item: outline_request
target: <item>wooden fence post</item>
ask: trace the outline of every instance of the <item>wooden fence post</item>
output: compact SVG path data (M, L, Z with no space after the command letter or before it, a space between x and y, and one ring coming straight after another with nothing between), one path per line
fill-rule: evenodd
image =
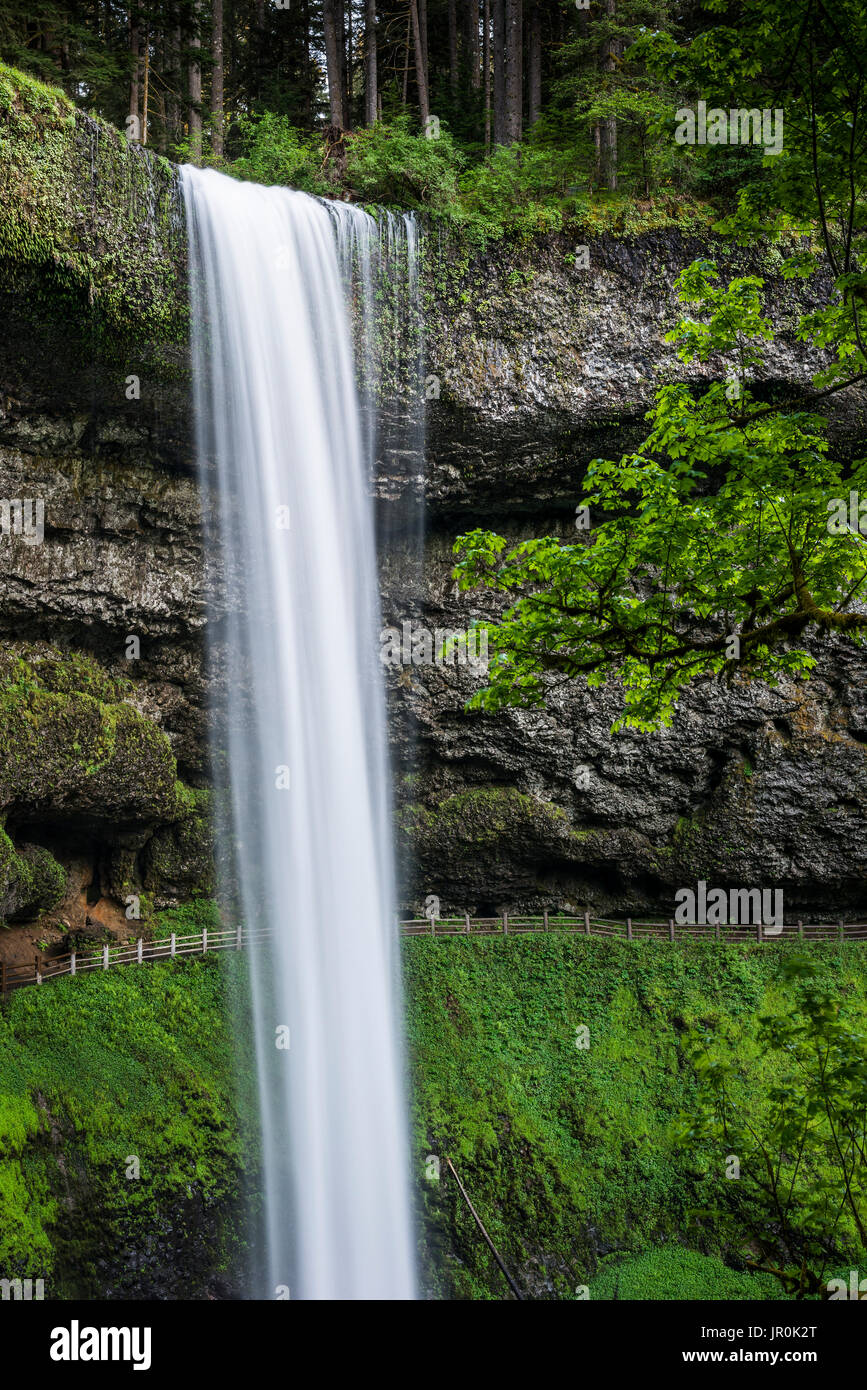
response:
M719 941L721 938L721 927L718 919L715 925L715 939Z
M632 920L630 916L627 919L627 940L632 940L633 938Z
M207 954L207 929L203 927L202 938L202 954Z
M41 985L42 981L42 976L39 967L39 957L37 954L35 957L35 976L37 985Z
M803 921L799 920L797 924L799 938L803 938L804 934L804 928Z
M142 964L143 958L143 939L138 937L137 946L137 962Z
M74 976L76 972L76 953L73 951L70 956L70 969L69 971L70 975Z
M236 949L242 949L242 922L239 920L236 933Z
M435 935L435 917L431 915L430 922L430 933L432 936Z
M170 939L170 956L175 958L176 952L176 934L172 931Z
M548 912L547 907L543 913L543 931L549 931Z
M841 943L844 939L844 925L842 921L838 921L838 926L839 930L838 934L838 938Z
M585 934L589 936L590 934L590 917L589 912L585 912L584 916Z
M757 942L761 943L763 939L762 932L762 926L761 919L760 916L756 926L756 936Z
M470 916L468 912L465 915L465 933L468 934L470 933Z
M109 948L106 943L103 947L103 969L109 969Z
M508 936L508 913L504 911L503 918L503 934Z
M669 919L669 940L673 943L675 940L675 924L674 919Z

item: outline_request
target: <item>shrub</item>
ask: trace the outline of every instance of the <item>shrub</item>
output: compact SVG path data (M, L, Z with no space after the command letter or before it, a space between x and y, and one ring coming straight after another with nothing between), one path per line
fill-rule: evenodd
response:
M458 178L465 161L448 131L442 128L437 139L431 139L411 132L408 118L401 118L389 124L379 123L370 128L360 129L346 137L346 173L348 184L361 200L406 208L426 208L442 211L452 207L457 194Z
M285 185L313 194L325 195L332 190L324 173L325 147L321 135L307 135L293 127L287 117L274 112L267 112L260 116L242 118L239 124L239 133L246 152L232 163L231 172L238 177L268 185Z
M630 1258L610 1257L589 1285L591 1300L733 1300L778 1299L782 1297L774 1279L767 1275L754 1275L729 1268L718 1257L705 1255L673 1244Z

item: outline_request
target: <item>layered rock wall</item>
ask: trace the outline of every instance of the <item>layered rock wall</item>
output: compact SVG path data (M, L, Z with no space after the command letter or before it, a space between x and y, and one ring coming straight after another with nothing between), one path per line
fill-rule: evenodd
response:
M44 501L43 543L16 536L0 540L0 705L8 711L6 767L27 762L28 776L0 778L0 911L15 919L47 914L72 927L139 892L157 904L209 889L204 580L205 557L191 427L184 224L175 171L39 87L0 79L0 497ZM867 715L862 654L829 640L811 683L770 691L758 682L725 689L702 683L685 698L672 730L658 735L610 734L619 692L559 687L547 711L487 716L463 711L477 680L470 669L412 665L387 673L402 844L414 869L406 887L408 908L436 892L445 907L470 911L568 907L611 913L670 912L674 886L707 881L785 887L788 917L863 914ZM640 438L657 385L686 376L697 385L727 371L723 361L687 373L663 338L681 312L672 286L678 270L696 257L717 258L723 275L762 273L778 334L757 389L771 399L796 393L819 363L796 339L796 321L822 289L781 279L776 251L761 256L671 227L628 237L590 240L587 268L566 239L478 252L430 229L422 261L428 406L426 467L384 450L373 489L389 546L382 558L383 620L457 629L486 612L476 595L459 595L450 573L454 537L475 525L495 526L510 536L568 533L586 463L597 454L616 457ZM864 395L852 390L834 397L828 420L834 447L847 457L864 450ZM411 492L422 490L427 537L422 567L401 532ZM117 731L140 735L136 762L118 754Z

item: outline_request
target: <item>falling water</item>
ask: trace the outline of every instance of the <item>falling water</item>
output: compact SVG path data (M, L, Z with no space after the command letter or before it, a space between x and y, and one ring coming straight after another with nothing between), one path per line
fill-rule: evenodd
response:
M215 698L213 760L224 807L217 831L225 899L250 933L268 928L264 943L250 951L264 1182L262 1252L250 1286L256 1297L396 1299L414 1297L414 1261L408 1198L408 1149L399 1033L394 888L383 700L377 657L378 605L372 506L368 490L371 440L357 391L344 277L360 257L362 273L352 279L363 317L373 315L370 252L372 219L358 209L338 208L288 189L268 189L188 167L183 172L190 245L194 388L204 511L211 523L208 627Z
M335 223L339 261L348 302L353 306L353 323L358 346L357 365L366 453L377 465L370 478L377 505L376 516L384 626L424 620L426 598L424 560L425 515L424 508L425 429L424 330L419 277L419 229L414 215L380 209L376 220L345 203L331 202L324 204ZM396 671L388 671L392 773L404 790L414 784L418 768L418 734L411 700ZM406 905L412 898L413 863L410 843L404 838L397 868L399 900Z

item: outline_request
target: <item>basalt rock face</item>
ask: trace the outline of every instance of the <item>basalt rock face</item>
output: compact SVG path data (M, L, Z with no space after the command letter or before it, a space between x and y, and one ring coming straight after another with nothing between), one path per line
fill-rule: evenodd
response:
M44 507L44 534L39 544L16 534L0 540L0 641L4 658L0 694L5 735L0 813L15 844L34 841L50 850L68 875L65 891L52 903L34 897L30 913L18 903L17 920L47 911L58 932L81 925L89 905L118 910L131 894L144 895L155 907L209 888L212 875L204 866L211 835L190 801L206 782L207 740L202 658L202 546L197 485L189 470L168 467L148 456L147 431L104 416L99 439L86 437L86 418L45 411L29 416L19 400L17 420L0 425L0 497L36 500ZM167 842L188 847L191 862L159 876L154 865L166 863ZM46 670L62 674L60 686L42 679ZM53 941L51 930L36 933Z
M71 106L63 96L3 70L0 85L0 498L21 500L25 524L0 537L0 716L4 737L0 813L9 847L0 864L0 913L16 922L44 914L37 936L50 941L84 925L89 909L125 924L123 902L133 893L158 906L210 884L202 863L209 844L192 791L205 781L205 724L201 668L202 562L198 492L191 453L185 222L176 169ZM175 862L180 844L190 850L189 872Z
M738 249L709 235L700 238L671 228L622 239L606 236L588 244L586 269L572 241L552 237L529 252L499 248L470 260L449 246L428 250L429 311L427 316L428 446L426 500L431 518L441 522L480 516L484 522L515 515L550 517L574 509L582 470L593 457L624 454L646 435L645 415L659 386L685 380L698 389L727 375L736 364L724 357L687 366L679 361L664 335L691 311L678 298L674 280L694 259L715 260L723 283L746 274L763 278L765 308L777 332L760 373L748 385L762 399L788 398L807 385L822 359L796 339L798 317L823 303L828 284L785 280L780 273L781 252ZM827 403L832 445L845 457L858 455L865 436L867 402L862 391L846 390Z
M204 565L206 556L192 441L183 211L175 171L37 87L11 92L0 84L0 262L0 498L43 499L44 539L0 539L0 640L26 671L6 670L0 695L29 729L56 695L54 743L33 741L33 786L0 805L6 828L0 863L0 910L18 921L60 905L72 929L137 891L168 902L208 887ZM785 887L787 916L851 916L863 911L865 768L864 658L842 643L827 643L812 682L799 688L699 686L685 698L673 729L660 735L608 734L620 704L618 693L561 687L544 713L466 714L462 706L479 681L470 668L408 667L387 671L403 859L415 866L405 888L407 909L436 892L445 908L475 911L568 906L600 912L671 912L674 888L697 882ZM641 438L654 390L664 381L720 378L727 363L684 369L663 337L683 311L672 288L677 271L699 256L718 259L722 277L755 272L768 280L768 309L780 332L756 389L770 398L798 391L819 363L795 339L796 318L818 300L819 286L781 279L778 259L672 229L590 241L587 269L565 238L479 252L429 236L421 270L426 340L427 454L425 470L400 440L412 439L404 418L388 422L373 489L388 545L382 559L383 616L388 623L457 629L484 612L476 595L459 596L450 575L454 536L481 523L516 536L566 532L587 462L598 454L616 457ZM854 456L864 435L864 394L850 389L828 401L834 447ZM424 564L401 539L416 497L428 518ZM111 737L129 716L141 762L113 761ZM80 657L118 686L100 691L81 675ZM72 674L45 682L46 660L53 671L72 660Z
M862 917L865 910L867 767L864 651L833 639L813 646L818 662L811 682L770 689L758 681L727 688L703 681L684 697L673 727L656 735L609 732L621 708L621 693L552 684L545 712L466 713L464 703L483 678L470 664L402 664L389 675L407 909L418 911L429 893L440 897L442 912L560 909L618 915L673 915L675 890L703 879L717 887L783 887L786 920ZM428 370L436 380L428 415L426 562L419 572L410 549L384 562L384 622L447 632L499 611L480 595L459 594L451 575L453 538L477 525L490 526L513 538L567 532L586 465L595 456L617 457L641 440L654 391L667 381L686 380L698 387L727 374L725 361L684 369L663 336L685 312L672 287L678 271L695 258L716 259L723 277L761 274L777 336L753 391L770 400L793 396L822 363L796 340L795 325L822 286L794 286L779 275L777 254L764 258L669 231L621 242L608 239L590 245L589 269L578 269L571 247L552 241L527 257L492 257L454 271L430 270L445 285L428 325ZM843 458L863 453L866 397L851 389L828 401L829 437Z
M674 890L705 880L712 886L783 887L786 921L863 919L867 863L863 826L867 807L867 705L864 652L832 638L813 647L819 661L810 682L771 689L757 681L724 688L709 680L698 684L684 697L672 727L655 735L609 731L622 706L618 690L589 691L579 683L553 688L546 711L464 712L465 702L484 678L471 664L411 665L389 670L394 761L408 770L398 783L404 861L412 866L406 904L418 912L428 893L440 896L442 912L497 913L548 908L608 915L674 915ZM411 620L446 632L486 612L455 589L448 535L436 534L428 542L426 573L429 587L423 616Z

